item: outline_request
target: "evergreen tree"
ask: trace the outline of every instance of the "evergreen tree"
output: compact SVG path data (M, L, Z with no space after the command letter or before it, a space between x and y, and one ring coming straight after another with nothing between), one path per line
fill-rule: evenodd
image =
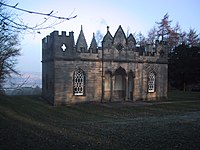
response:
M189 89L189 85L198 84L196 83L200 82L200 47L196 47L194 46L190 47L189 45L182 44L174 49L174 50L169 56L169 80L172 85L173 86L179 89L185 90Z
M173 21L169 20L169 16L168 13L166 13L163 18L162 20L161 18L161 22L156 22L158 26L158 30L157 33L158 39L162 41L166 41L168 39L169 35L170 34L172 29L171 28L171 22Z
M189 32L187 34L187 44L190 46L199 46L200 40L196 31L194 30L196 29L192 29L190 28Z

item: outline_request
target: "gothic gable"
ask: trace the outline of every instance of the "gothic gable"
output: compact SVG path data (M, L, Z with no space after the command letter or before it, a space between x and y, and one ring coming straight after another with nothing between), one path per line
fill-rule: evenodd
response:
M131 50L135 48L136 46L136 41L132 34L131 33L127 39L127 45L129 50Z
M121 26L122 25L120 25L115 34L114 37L113 43L116 49L121 50L123 50L126 46L126 37L124 32Z
M109 31L109 27L107 27L107 32L103 39L103 46L102 44L103 48L111 48L112 47L113 39L113 38L110 32Z

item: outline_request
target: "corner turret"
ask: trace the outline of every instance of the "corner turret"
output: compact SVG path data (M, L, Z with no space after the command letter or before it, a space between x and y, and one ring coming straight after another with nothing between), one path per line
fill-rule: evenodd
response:
M62 31L60 35L58 31L53 31L51 34L42 39L42 61L47 61L59 58L60 59L72 58L73 57L74 49L74 37L73 32L69 32L69 37L67 34L66 36L66 31Z

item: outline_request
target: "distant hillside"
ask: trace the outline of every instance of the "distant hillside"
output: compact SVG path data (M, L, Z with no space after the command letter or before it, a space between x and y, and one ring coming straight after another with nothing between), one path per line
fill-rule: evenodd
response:
M21 75L12 74L10 78L8 78L4 86L4 87L9 88L11 88L15 86L16 85L22 85L23 83L23 87L35 87L37 86L42 87L42 73L40 72L22 72Z
M5 90L6 94L11 95L34 95L34 93L40 93L42 86L42 74L39 72L22 72L21 75L12 74L12 76L6 80L5 84L4 85ZM38 92L35 92L36 91Z

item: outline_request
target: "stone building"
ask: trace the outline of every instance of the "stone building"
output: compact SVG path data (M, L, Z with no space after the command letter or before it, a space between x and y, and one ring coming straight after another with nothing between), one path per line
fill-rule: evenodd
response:
M131 33L127 38L121 26L120 25L113 37L107 26L107 32L103 39L101 47L98 47L94 34L90 45L88 46L85 39L82 27L76 43L74 40L74 33L70 31L68 36L64 30L60 36L57 30L53 32L42 40L42 96L54 105L58 105L81 102L96 101L101 102L124 101L153 100L167 97L168 70L167 59L167 51L165 43L157 41L153 44L145 44L137 45L134 37Z

